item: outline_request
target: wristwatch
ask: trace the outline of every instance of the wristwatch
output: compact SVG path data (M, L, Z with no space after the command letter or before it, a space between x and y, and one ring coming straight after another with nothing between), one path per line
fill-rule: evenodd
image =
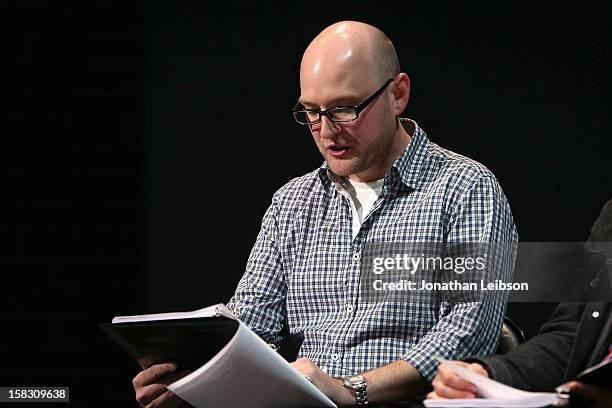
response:
M362 375L354 375L342 377L343 382L343 386L344 386L355 391L356 403L356 407L364 407L368 406L368 401L366 389L367 387L367 383L365 377Z

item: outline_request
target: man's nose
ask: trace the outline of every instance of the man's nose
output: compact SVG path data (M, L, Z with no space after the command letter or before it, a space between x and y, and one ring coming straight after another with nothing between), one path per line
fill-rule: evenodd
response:
M340 126L336 123L331 120L325 115L321 115L320 131L319 132L321 138L330 138L336 135L340 130Z

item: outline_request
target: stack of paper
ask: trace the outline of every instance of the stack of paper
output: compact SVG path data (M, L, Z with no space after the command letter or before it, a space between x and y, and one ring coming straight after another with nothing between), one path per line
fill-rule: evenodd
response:
M443 359L439 359L440 362L445 362L452 371L459 376L476 385L478 392L483 398L465 399L429 400L424 400L424 405L431 408L456 407L491 407L508 408L519 407L530 408L545 407L554 404L558 401L558 395L554 393L528 392L505 385L469 370L458 364Z
M191 312L169 313L116 317L111 324L100 324L101 328L129 355L143 367L163 361L176 361L180 368L196 368L193 372L168 386L170 390L196 408L217 407L281 408L290 407L337 407L330 399L303 376L251 330L241 322L222 303Z

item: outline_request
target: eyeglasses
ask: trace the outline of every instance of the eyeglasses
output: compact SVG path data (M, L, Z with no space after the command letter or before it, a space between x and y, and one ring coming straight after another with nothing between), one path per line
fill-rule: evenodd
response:
M365 109L368 105L378 97L393 80L394 79L389 79L376 91L359 104L354 106L343 106L331 108L326 110L312 109L304 109L302 105L298 102L292 111L294 117L297 122L303 125L311 125L320 123L322 114L326 116L333 122L339 123L346 122L350 122L355 120L359 117L359 113Z

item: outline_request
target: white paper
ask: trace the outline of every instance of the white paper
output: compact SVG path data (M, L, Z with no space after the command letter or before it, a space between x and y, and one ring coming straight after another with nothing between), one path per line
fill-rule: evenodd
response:
M238 329L231 341L212 359L197 370L168 386L171 391L197 408L212 407L247 407L251 408L298 407L337 407L332 401L305 378L259 337L241 322Z
M551 399L550 396L542 395L536 395L531 397L525 397L515 400L488 398L462 399L430 400L425 400L424 405L429 408L476 408L480 407L485 408L490 408L494 407L501 408L534 408L545 407L551 405L557 401L557 397Z
M164 320L171 320L191 318L197 318L219 316L223 316L231 319L238 320L229 309L224 304L218 304L193 311L185 312L162 313L154 314L141 315L125 316L121 316L113 318L112 323L121 323Z
M540 393L523 391L503 384L467 369L456 363L441 358L437 358L440 363L447 363L447 365L454 373L472 383L477 387L477 392L484 398L468 399L428 400L423 401L426 407L537 407L542 407L550 405L556 402L558 398L557 393Z

